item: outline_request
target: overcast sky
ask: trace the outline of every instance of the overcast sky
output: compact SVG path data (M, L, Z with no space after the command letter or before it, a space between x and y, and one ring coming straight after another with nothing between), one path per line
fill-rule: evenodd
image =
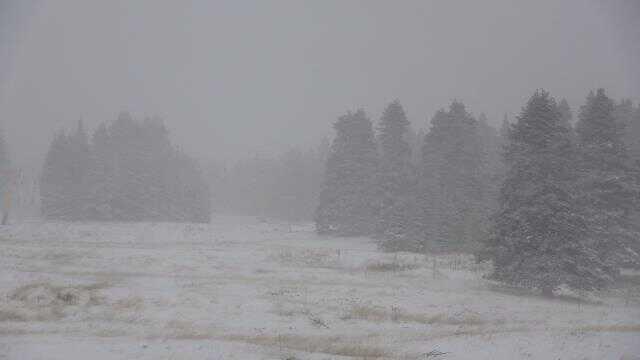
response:
M591 88L605 87L612 97L640 99L640 1L512 1L154 1L0 1L0 123L10 143L15 160L23 167L39 167L54 130L71 127L80 117L92 128L99 122L114 119L124 109L139 117L158 115L164 118L175 142L199 158L237 158L256 153L271 153L297 145L315 145L321 136L333 134L330 125L346 110L363 107L376 122L385 104L398 97L416 128L424 128L434 112L454 99L461 99L475 115L483 111L498 124L505 112L515 116L535 88L547 88L556 98L566 97L575 111Z

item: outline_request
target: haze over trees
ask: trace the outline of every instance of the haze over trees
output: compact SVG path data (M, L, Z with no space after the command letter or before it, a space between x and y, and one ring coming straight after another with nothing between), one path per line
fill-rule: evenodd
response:
M324 180L315 217L316 227L319 233L347 236L352 235L371 235L375 229L376 218L379 210L377 204L376 175L379 162L372 123L362 109L342 115L334 125L336 135L333 141L325 170Z
M40 187L42 214L48 219L71 221L159 221L208 222L211 212L242 214L293 221L314 221L318 234L336 236L372 236L384 251L475 253L479 261L490 260L494 267L490 278L513 285L538 289L547 295L561 287L590 290L604 288L618 279L622 267L640 267L640 163L638 135L640 111L629 99L614 103L601 88L589 94L575 117L566 99L557 102L546 90L536 90L512 124L505 115L500 130L496 130L482 112L476 117L457 99L433 115L427 129L414 130L399 100L388 103L375 126L363 109L344 114L334 123L335 137L310 150L294 148L276 157L255 156L228 166L210 162L205 170L171 143L163 123L156 118L137 122L124 112L113 122L100 124L90 137L81 120L72 133L59 132L54 136L43 166ZM0 166L8 167L6 151L0 136Z
M206 169L206 176L211 185L212 199L212 211L220 213L251 215L269 218L293 221L308 221L313 219L315 208L317 204L328 148L328 142L322 142L318 147L307 150L293 148L275 157L271 157L256 155L229 165L223 163L213 162L209 163Z
M8 219L8 215L9 209L6 208L10 205L5 203L9 201L8 199L10 188L10 180L11 164L7 145L2 128L0 128L0 201L2 201L0 209L3 209L0 213L1 218L1 222L3 225L7 223Z
M561 286L579 289L597 289L605 287L617 279L622 266L640 266L640 233L637 219L640 201L640 171L633 150L638 110L627 100L617 105L600 89L588 96L574 127L573 114L566 100L558 102L545 90L536 91L512 125L505 118L499 132L491 127L483 113L475 119L460 101L453 101L447 110L440 110L432 117L430 130L423 136L420 157L412 156L413 131L399 101L391 102L383 113L375 137L370 122L362 110L342 116L335 125L336 134L328 160L316 217L316 229L322 234L358 236L375 235L383 248L389 251L473 251L480 260L491 260L494 267L491 278L514 285L539 289L548 295Z
M148 119L141 122L133 120L129 114L123 112L115 122L100 125L94 133L90 142L82 121L78 125L74 133L68 134L61 132L55 135L46 157L42 173L40 186L42 207L42 213L45 218L59 220L142 221L175 221L208 222L210 218L210 196L208 187L196 162L170 143L167 130L158 119Z

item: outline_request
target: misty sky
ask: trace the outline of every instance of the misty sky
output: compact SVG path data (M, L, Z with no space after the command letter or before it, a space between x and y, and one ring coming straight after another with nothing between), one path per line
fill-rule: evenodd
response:
M427 119L453 99L461 99L475 115L483 111L497 124L505 112L513 117L536 88L545 87L555 96L567 98L575 112L590 88L605 87L613 98L640 99L640 1L616 1L312 1L0 1L0 124L9 140L14 159L23 167L39 167L55 129L70 128L80 117L91 127L101 121L116 119L118 111L127 110L137 117L158 115L164 118L175 142L198 158L238 158L257 153L272 153L294 146L316 145L322 136L332 134L330 126L345 110L363 107L376 122L385 104L399 97L415 128L425 127Z

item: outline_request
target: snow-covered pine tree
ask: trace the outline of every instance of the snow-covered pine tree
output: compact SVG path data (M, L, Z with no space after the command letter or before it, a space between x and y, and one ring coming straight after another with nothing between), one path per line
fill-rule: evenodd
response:
M493 260L493 279L520 286L541 289L543 293L549 295L561 285L583 289L599 288L605 285L615 277L617 270L599 255L596 245L587 230L587 219L582 214L574 192L577 176L576 150L570 132L563 123L555 101L545 90L539 90L531 97L514 124L510 128L504 156L507 169L506 179L501 188L499 209L493 225L491 236L486 239L484 249L479 252L479 260Z
M473 248L478 238L482 237L484 220L483 201L488 195L481 171L485 157L477 121L467 112L462 102L454 101L448 111L439 110L431 121L431 128L425 139L423 150L423 163L421 192L430 194L423 200L425 211L433 215L425 222L430 229L425 232L429 238L427 242L437 246L452 249Z
M580 177L579 186L581 190L580 203L589 213L591 236L598 240L600 254L615 265L621 262L640 264L640 224L635 223L632 214L640 208L640 186L637 181L637 170L632 168L628 157L624 140L625 123L615 116L614 102L606 96L604 89L598 89L595 93L591 92L587 97L586 104L581 107L576 129L580 155Z
M411 156L411 146L408 140L410 132L410 125L400 101L396 100L386 107L379 122L377 139L380 155L380 161L376 181L376 188L379 207L376 228L376 234L382 238L382 244L386 249L399 250L416 250L415 236L412 232L414 227L412 216L415 212L416 200L416 175Z
M324 180L315 217L316 229L320 234L332 234L345 236L364 235L369 235L373 233L376 218L375 187L375 176L377 169L378 159L372 124L363 110L354 111L340 117L334 125L336 136L333 141L325 170Z
M614 114L616 121L624 125L624 133L623 138L631 164L635 164L637 160L640 161L640 106L636 109L630 99L625 99L615 105Z

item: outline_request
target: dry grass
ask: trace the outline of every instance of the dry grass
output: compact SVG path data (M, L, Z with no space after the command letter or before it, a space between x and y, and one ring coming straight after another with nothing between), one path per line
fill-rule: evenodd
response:
M365 265L365 270L369 272L396 272L412 270L419 267L415 264L402 263L396 260L393 261L379 261L371 262Z
M588 332L640 332L640 324L619 324L615 325L593 325L580 327L576 329L577 331Z
M86 285L68 286L57 286L47 283L34 283L17 288L9 297L10 299L21 303L29 307L72 306L81 306L101 303L103 299L95 292L109 285L103 283Z
M138 310L142 309L144 302L143 298L137 297L127 297L129 298L124 298L116 301L113 305L114 309L117 311Z
M0 322L15 321L28 321L29 317L25 314L15 309L4 309L0 310Z
M292 266L314 267L321 268L341 268L342 264L340 260L340 252L338 251L325 249L283 249L274 254L270 255L270 259L275 260L283 265Z
M364 320L374 322L383 322L387 321L391 322L408 323L433 324L456 325L480 325L488 323L476 313L468 312L463 312L452 315L448 315L443 313L431 314L411 313L403 310L397 307L392 307L389 309L381 307L357 305L350 308L341 318L343 320Z
M287 335L259 335L255 336L241 335L227 335L222 338L228 341L244 342L256 345L276 347L282 350L286 349L311 353L321 353L338 356L371 359L376 359L389 357L390 353L387 349L362 341L339 336L309 336Z
M7 301L0 304L0 322L23 321L54 321L64 318L70 309L82 308L96 305L100 305L104 303L104 298L98 294L98 290L108 286L107 283L99 283L87 285L65 286L57 286L47 283L42 282L25 285L17 288L6 297Z

